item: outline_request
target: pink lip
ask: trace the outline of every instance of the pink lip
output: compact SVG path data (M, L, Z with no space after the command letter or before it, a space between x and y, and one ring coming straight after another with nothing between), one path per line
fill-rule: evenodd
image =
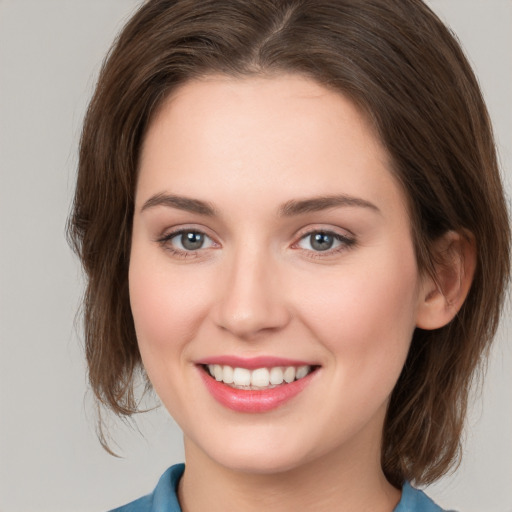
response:
M253 369L274 367L283 366L296 366L296 367L316 364L314 363L270 356L261 356L250 358L245 358L229 355L223 355L206 358L196 361L196 364L203 365L216 364L244 368L252 370Z
M202 366L197 367L206 387L215 400L216 400L222 405L234 411L245 413L262 413L275 409L284 404L299 394L311 381L314 376L317 372L313 371L305 377L288 384L283 384L270 389L256 390L246 390L233 388L212 378ZM255 368L262 367L266 367L267 365L253 367ZM269 366L279 366L273 364Z

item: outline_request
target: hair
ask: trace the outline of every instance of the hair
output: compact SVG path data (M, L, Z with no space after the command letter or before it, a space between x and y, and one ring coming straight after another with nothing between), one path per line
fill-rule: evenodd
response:
M510 269L509 224L489 117L476 79L456 39L430 9L419 0L151 0L143 3L121 32L106 59L85 118L81 140L76 191L68 228L68 235L88 277L83 307L89 380L98 402L123 418L139 411L133 380L143 372L129 300L128 275L133 210L139 156L144 135L159 105L181 84L215 73L239 78L293 73L305 76L348 97L368 116L391 159L392 170L407 197L413 242L420 271L434 273L433 241L449 230L474 235L478 261L469 295L455 318L445 327L431 331L415 329L406 363L391 396L384 427L381 460L386 478L398 488L406 479L422 485L436 480L459 462L462 429L472 382L485 357L498 323Z

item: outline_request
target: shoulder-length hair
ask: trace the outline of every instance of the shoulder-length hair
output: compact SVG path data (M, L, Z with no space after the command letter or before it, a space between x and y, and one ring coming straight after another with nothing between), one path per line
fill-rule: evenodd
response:
M120 33L103 67L85 119L81 141L76 192L69 224L69 238L80 257L88 279L84 302L85 345L91 386L99 402L123 417L138 411L133 386L135 376L142 370L128 294L128 272L135 187L142 139L157 108L178 85L213 73L238 77L295 73L308 77L350 98L371 120L391 158L392 169L407 198L416 255L420 271L434 273L433 241L449 230L474 235L478 260L471 290L459 313L446 327L431 331L416 329L405 365L391 397L383 432L382 467L389 481L398 487L407 479L423 485L440 477L459 460L461 435L471 382L488 349L497 326L509 272L509 224L488 114L476 79L456 39L421 0L151 0L144 3Z

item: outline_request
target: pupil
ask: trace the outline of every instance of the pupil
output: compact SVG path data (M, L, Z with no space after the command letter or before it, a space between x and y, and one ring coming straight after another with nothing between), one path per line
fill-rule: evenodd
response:
M182 233L181 242L183 247L188 250L195 250L200 249L204 242L204 236L200 233L192 232Z
M330 249L332 246L334 241L332 236L328 234L322 233L317 233L311 236L311 245L315 250L320 251L324 251Z

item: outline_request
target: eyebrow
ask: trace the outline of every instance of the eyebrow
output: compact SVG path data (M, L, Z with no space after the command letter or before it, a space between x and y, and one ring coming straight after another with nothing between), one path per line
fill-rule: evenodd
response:
M357 207L368 208L380 214L380 211L378 207L372 203L361 198L345 195L335 195L331 196L325 196L317 197L301 200L290 200L280 207L279 214L286 217L324 210L337 207Z
M374 211L380 213L379 207L364 199L346 195L333 195L316 197L300 200L290 200L283 204L278 210L279 216L288 217L324 210L337 207L357 207L366 208ZM217 211L211 203L196 199L163 193L159 193L149 198L141 208L141 212L157 206L164 206L178 209L206 216L212 217L217 215Z
M141 208L141 212L153 207L160 206L166 206L206 216L216 216L216 211L212 204L210 203L196 199L161 193L153 196L148 199Z

